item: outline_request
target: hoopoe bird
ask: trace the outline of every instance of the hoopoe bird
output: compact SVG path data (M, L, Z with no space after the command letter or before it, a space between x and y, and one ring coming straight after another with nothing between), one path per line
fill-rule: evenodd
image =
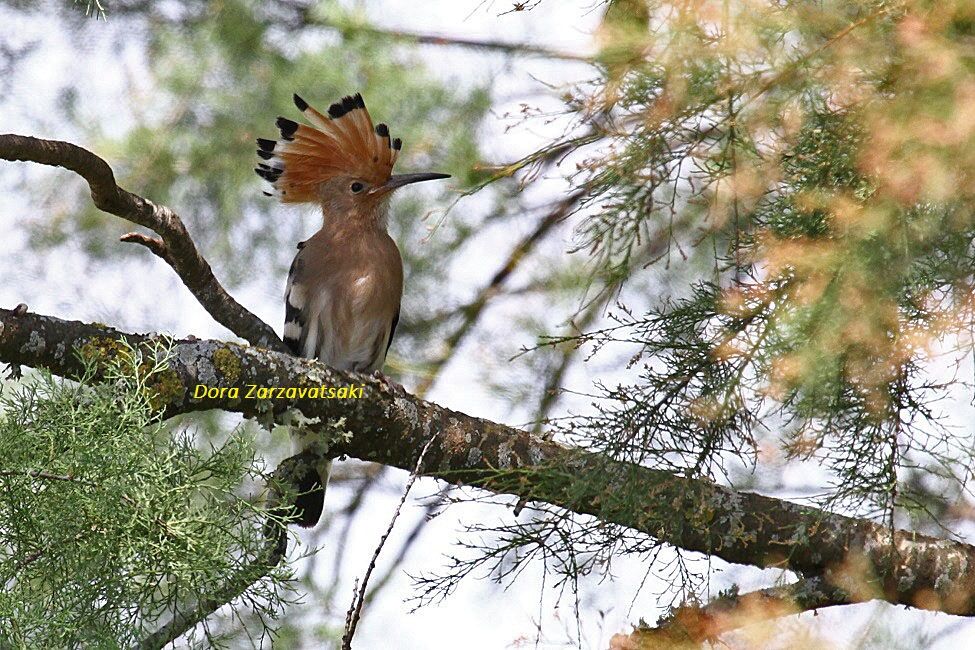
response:
M391 174L403 142L398 138L391 139L387 124L374 125L360 93L331 104L325 116L295 94L292 100L311 127L283 117L277 118L280 140L257 139L260 162L254 171L270 184L264 193L286 203L314 203L321 206L323 227L299 246L290 268L285 295L284 341L295 355L317 359L339 370L363 372L381 371L398 322L403 285L403 269L399 250L387 231L387 203L392 191L416 182L448 178L448 174L437 173ZM317 468L317 474L302 481L296 506L296 523L304 527L314 526L321 516L331 461L326 459ZM315 443L293 436L296 454L313 448Z

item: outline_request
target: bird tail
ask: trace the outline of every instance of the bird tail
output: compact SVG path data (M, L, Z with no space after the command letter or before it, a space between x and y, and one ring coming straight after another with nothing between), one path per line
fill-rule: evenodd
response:
M326 467L311 468L303 475L298 477L296 483L298 495L294 503L295 518L294 523L303 528L313 528L319 521L324 508L324 499L330 472L331 461L328 461Z
M318 457L308 449L290 460L298 461L291 465L289 471L282 476L296 496L288 505L273 506L274 512L303 528L312 528L317 524L324 509L324 499L331 468L331 460L318 461Z
M296 94L292 99L311 127L283 117L278 117L276 124L280 132L280 140L258 139L258 155L262 160L255 169L256 173L269 183L263 192L269 196L276 196L284 203L316 202L320 200L319 190L322 183L335 176L350 176L378 184L385 182L389 177L402 144L400 138L390 139L389 128L382 123L374 127L361 95L357 93L329 106L327 115L321 114Z

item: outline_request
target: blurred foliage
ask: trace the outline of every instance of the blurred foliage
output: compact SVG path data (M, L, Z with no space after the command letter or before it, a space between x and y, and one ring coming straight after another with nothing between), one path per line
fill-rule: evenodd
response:
M654 265L683 263L685 281L643 313L622 305L612 325L574 339L601 346L618 341L639 346L631 365L641 369L638 382L605 390L599 416L568 422L565 434L631 460L712 477L728 459L751 455L757 436L777 436L788 456L818 458L841 479L832 497L850 497L849 506L870 502L886 513L911 501L909 489L898 490L897 472L925 454L964 485L970 464L970 432L945 432L930 405L962 380L944 380L942 354L970 352L972 324L972 141L975 124L969 93L975 82L968 32L974 13L967 3L882 2L746 3L687 5L651 1L648 23L641 2L635 17L646 25L642 42L626 37L633 53L622 67L617 52L603 68L605 75L571 94L568 106L582 126L599 133L575 179L590 188L589 204L599 206L577 222L578 242L593 254L596 282L616 292ZM607 12L608 28L618 30L624 3ZM914 444L932 434L946 445Z
M403 167L438 165L452 170L463 184L477 157L476 133L470 128L488 107L483 91L452 92L428 77L412 56L394 52L377 37L338 42L324 37L312 39L313 47L297 48L289 31L264 13L264 3L229 0L210 4L205 16L181 15L174 21L153 20L148 26L146 52L151 93L134 86L129 97L136 122L122 140L100 138L91 145L97 150L110 152L122 183L159 202L177 207L202 248L223 268L232 286L246 281L257 267L267 274L286 270L294 245L307 225L297 218L282 218L282 209L260 194L258 180L253 173L255 138L273 135L276 114L296 116L290 97L295 91L322 106L356 89L364 93L373 115L394 118L394 133L405 140ZM100 257L121 249L105 245L126 225L89 207L76 219L55 224L40 224L38 235L55 242L81 231L88 249ZM395 226L406 235L422 233L423 214L415 204L397 205Z

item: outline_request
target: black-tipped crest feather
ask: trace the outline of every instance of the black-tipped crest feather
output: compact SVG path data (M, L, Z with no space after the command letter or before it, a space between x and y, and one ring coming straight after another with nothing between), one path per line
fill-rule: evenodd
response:
M338 119L355 109L360 108L365 108L364 100L359 92L354 95L344 97L338 102L336 102L329 106L328 113L332 119Z
M287 140L293 140L298 127L298 123L285 117L278 117L276 121L276 125L279 129L282 137Z

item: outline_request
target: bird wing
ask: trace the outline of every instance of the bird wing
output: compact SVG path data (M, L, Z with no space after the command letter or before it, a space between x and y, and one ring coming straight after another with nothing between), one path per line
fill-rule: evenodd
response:
M390 327L388 339L384 356L384 360L391 346L399 320L401 308L398 306L396 312L394 316Z
M370 372L381 369L389 348L398 321L402 282L399 254L386 234L377 241L358 242L349 250L349 244L340 245L321 235L321 231L307 241L302 243L289 271L285 300L284 340L294 355L318 359L338 369ZM368 251L372 258L365 258L363 251Z
M289 270L285 295L285 321L283 333L283 340L294 355L301 356L304 339L307 335L305 318L303 312L307 298L305 289L301 282L295 282L303 267L302 250L306 242L299 242L298 247L299 251L293 261Z

